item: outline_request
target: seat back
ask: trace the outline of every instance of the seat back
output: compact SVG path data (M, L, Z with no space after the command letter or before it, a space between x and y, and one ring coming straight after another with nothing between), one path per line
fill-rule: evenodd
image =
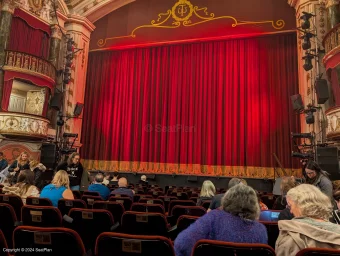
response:
M171 202L170 200L168 212L170 216L170 213L172 213L172 208L177 205L188 206L196 206L196 203L194 201L190 200L172 200Z
M169 195L171 196L175 196L179 199L177 200L188 200L189 198L187 193L185 192L181 192L177 191L179 192L173 192Z
M21 220L21 209L23 205L22 199L18 196L14 195L6 195L0 194L0 203L3 203L8 204L12 206L15 212L18 219L19 220Z
M153 204L159 204L163 206L164 206L164 204L163 200L159 199L146 198L142 198L140 199L139 199L138 203Z
M163 206L159 204L155 204L139 203L133 203L131 209L131 211L140 212L147 212L158 213L165 214L165 211Z
M338 256L340 255L339 250L332 249L320 248L305 248L297 253L296 256Z
M116 202L112 201L106 202L108 201L95 201L93 205L93 209L103 209L108 210L112 214L114 222L117 223L115 222L121 223L121 219L123 214L125 211L123 204Z
M160 255L165 256L175 256L174 249L171 241L165 237L157 236L151 236L133 235L123 234L117 233L107 232L99 235L99 236L96 242L95 256L109 256L113 255L112 248L115 248L114 253L120 256L133 256L137 255L158 256Z
M74 199L81 199L81 195L80 191L73 190L72 192L74 196Z
M278 222L272 222L264 221L260 221L260 223L264 224L266 227L268 235L268 245L269 245L273 248L275 248L275 244L279 234Z
M51 206L38 206L26 205L22 207L22 221L23 225L29 226L44 227L61 227L62 225L62 217L60 212L58 208Z
M7 243L6 240L6 239L2 231L1 230L0 228L0 246L1 250L0 252L0 256L10 256L9 252L6 250L9 248Z
M177 223L177 230L178 234L189 227L192 224L198 219L200 218L197 216L182 215L178 218Z
M273 206L275 201L275 197L272 195L264 195L260 197L262 202L269 208L267 209L272 209Z
M66 214L67 216L70 210L70 209L75 208L87 208L86 202L80 199L68 200L70 199L60 199L58 202L58 208L60 211L62 216L64 216Z
M201 206L207 210L209 207L212 200L205 200L202 204Z
M145 213L128 211L123 214L122 219L122 232L127 234L146 235L152 235L167 236L168 228L168 224L166 219L164 215L159 213Z
M124 197L110 196L109 201L112 201L117 202L123 204L125 210L128 211L130 210L133 202L132 201L129 197Z
M262 221L277 222L278 220L279 215L281 211L279 210L264 210L266 211L261 211L260 215L259 220Z
M65 226L70 228L74 230L79 234L82 239L87 250L91 249L94 250L95 242L98 235L103 232L109 232L114 223L113 216L109 211L101 209L84 209L72 208L69 213L69 216L73 219L72 223L65 223Z
M170 216L175 216L173 217L177 218L182 215L186 215L195 216L199 217L204 215L206 212L205 208L204 208L200 206L191 206L175 205L172 209Z
M192 256L205 256L211 254L213 251L213 255L234 256L247 256L251 255L262 256L275 256L275 251L270 246L263 244L258 244L236 243L224 242L220 241L210 240L199 240L195 245L193 251Z
M101 201L103 200L101 196L94 196L88 195L84 195L81 197L81 201L82 200L86 203L87 207L88 208L92 208L92 204L93 205L95 201Z
M99 192L95 191L84 191L83 193L83 197L85 195L96 196L100 196Z
M7 243L10 248L13 248L12 238L12 234L15 227L15 223L17 222L17 218L13 207L12 206L8 204L0 203L0 217L1 215L0 222L0 230L2 230L3 234L6 239Z
M26 248L23 252L20 251L15 254L17 256L22 256L27 255L30 249L34 248L37 251L32 252L39 254L36 252L40 249L42 254L44 253L54 255L65 255L82 256L87 255L82 241L80 237L77 233L72 230L64 228L46 228L26 226L20 226L15 229L13 233L14 243L14 248Z
M153 198L153 196L152 195L138 194L138 193L134 195L134 202L139 202L139 200L143 199L152 200Z
M159 196L158 199L161 199L164 203L165 211L168 212L169 210L169 206L170 202L174 200L178 200L178 198L177 197L167 196Z
M52 201L51 203L50 199L46 198L27 197L26 202L27 205L31 205L44 206L53 206Z

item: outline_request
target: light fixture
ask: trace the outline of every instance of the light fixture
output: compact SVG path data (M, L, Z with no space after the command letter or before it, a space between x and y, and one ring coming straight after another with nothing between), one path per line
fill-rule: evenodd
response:
M299 18L302 20L301 24L301 28L305 30L310 28L310 18L314 16L313 14L305 12L301 12L304 14Z
M313 68L312 61L311 61L314 57L315 56L307 52L305 56L301 58L304 60L305 60L305 62L303 66L303 68L306 70L304 71L308 71L312 69Z
M309 33L305 33L302 37L301 35L300 39L303 39L302 46L303 50L307 50L311 48L311 43L310 39L315 36L314 34L307 32Z

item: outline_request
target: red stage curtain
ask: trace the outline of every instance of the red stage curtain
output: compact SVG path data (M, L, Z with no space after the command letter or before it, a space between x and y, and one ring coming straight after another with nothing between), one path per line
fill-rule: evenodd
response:
M2 98L2 102L1 107L3 111L8 111L8 109L10 98L11 93L12 89L13 79L12 80L4 81L3 92Z
M28 25L28 23L19 17L13 17L12 21L10 39L8 50L18 51L30 54L44 59L48 59L49 51L49 36L46 32L39 29L34 28Z
M164 173L172 172L217 175L242 175L250 177L259 177L272 176L275 163L272 153L276 153L286 168L298 167L295 160L290 157L291 145L290 132L300 132L299 117L293 112L290 100L291 95L298 93L298 79L296 33L290 33L263 37L133 49L90 53L83 120L81 154L88 167Z

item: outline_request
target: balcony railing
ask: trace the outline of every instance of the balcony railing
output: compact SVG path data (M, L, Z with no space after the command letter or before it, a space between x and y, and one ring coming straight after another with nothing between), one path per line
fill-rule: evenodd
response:
M335 107L326 111L326 115L328 124L326 133L327 139L332 140L339 140L340 138L340 107Z
M56 77L56 70L54 66L50 62L40 58L36 56L21 52L12 51L6 50L5 64L4 69L7 70L17 71L19 72L31 74L37 76L42 77L49 80L55 81Z
M13 137L29 137L33 139L38 138L42 139L47 138L48 134L48 126L50 122L46 119L41 117L36 116L22 113L6 112L0 112L0 134L6 137L10 136Z

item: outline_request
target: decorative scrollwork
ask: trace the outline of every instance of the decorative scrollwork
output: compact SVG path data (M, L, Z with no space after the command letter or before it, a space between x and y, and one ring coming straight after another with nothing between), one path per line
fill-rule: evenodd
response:
M270 21L239 21L235 18L231 16L220 16L216 17L214 13L209 13L207 7L201 7L195 6L188 0L178 0L171 9L170 9L165 13L159 13L157 20L152 20L149 24L136 27L129 35L112 37L98 40L97 44L100 48L106 45L107 41L120 39L127 38L136 38L136 31L142 28L157 28L172 29L177 28L181 26L187 27L194 26L204 23L217 20L226 19L232 20L231 28L232 26L234 28L241 25L270 24L275 29L279 30L284 28L285 24L284 20ZM168 21L171 24L166 25ZM170 21L171 16L173 21Z

